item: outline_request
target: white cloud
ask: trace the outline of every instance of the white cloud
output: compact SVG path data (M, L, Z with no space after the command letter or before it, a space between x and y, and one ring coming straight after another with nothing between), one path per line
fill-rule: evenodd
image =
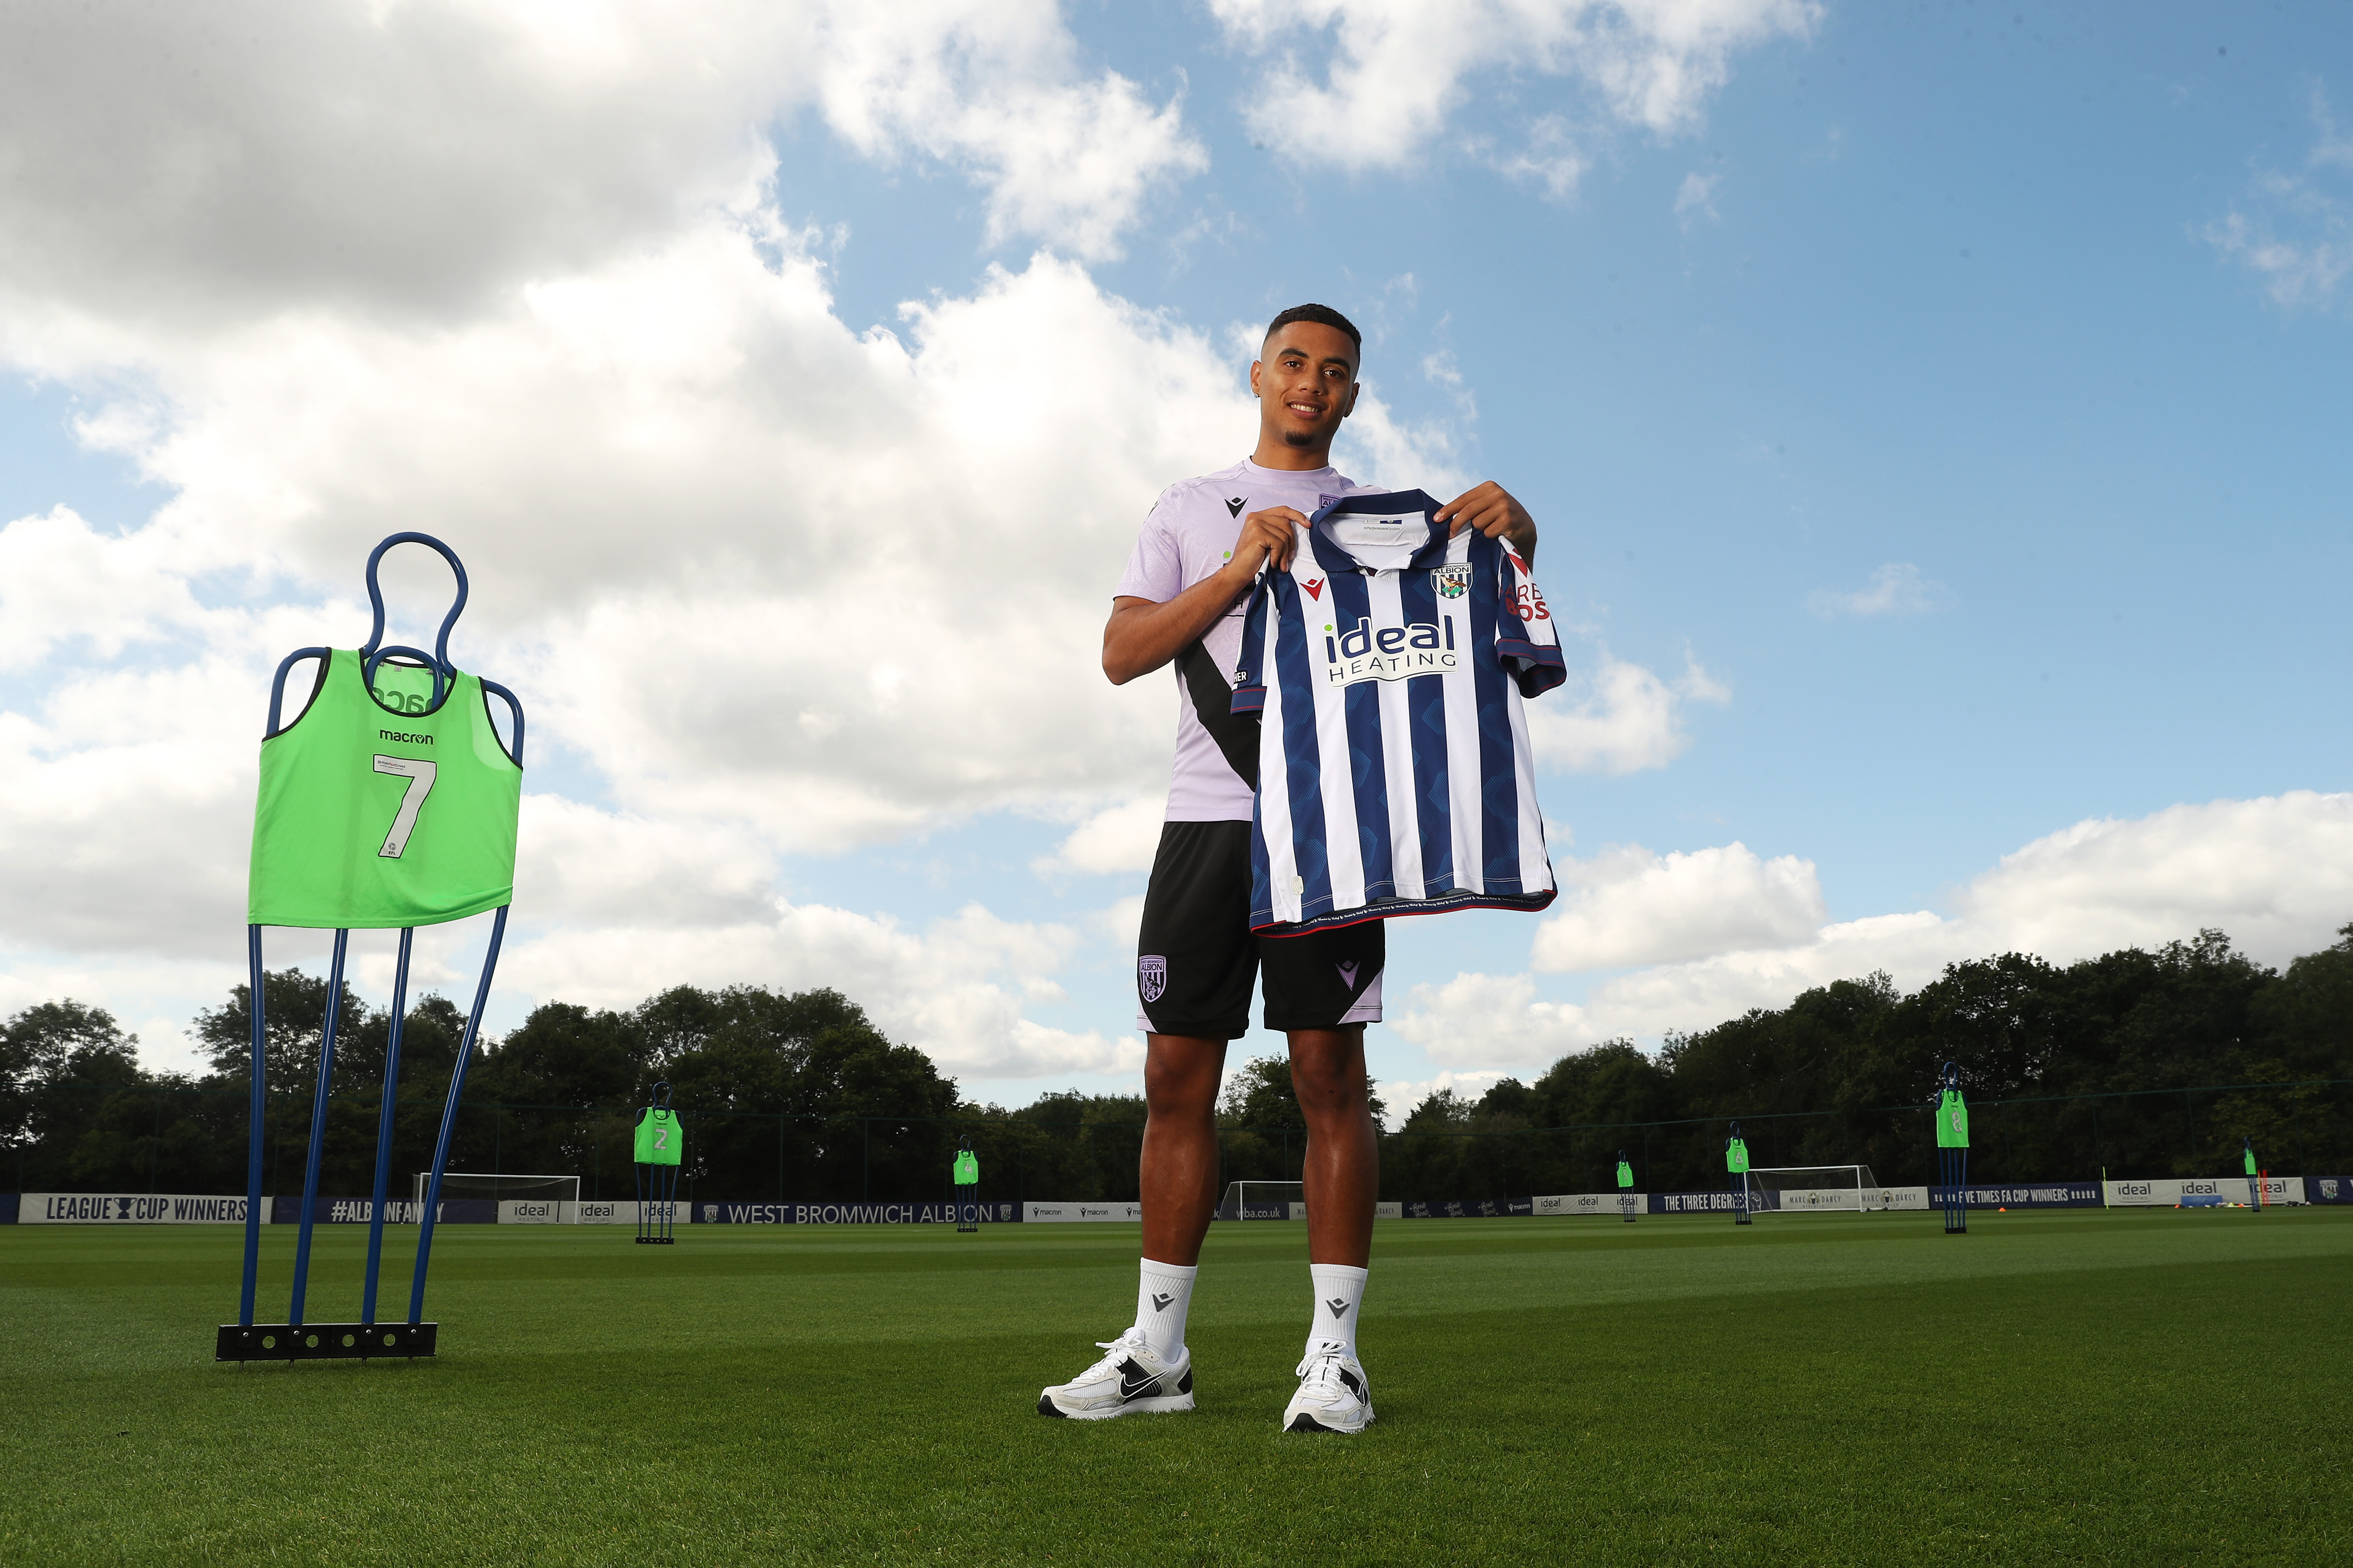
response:
M771 910L777 866L768 846L737 822L682 816L660 821L606 811L551 794L525 794L519 836L516 896L521 911L559 911L567 921L638 925L656 922L688 931L763 920Z
M75 950L185 955L210 951L243 923L245 864L255 787L251 749L259 733L269 669L243 646L247 636L175 665L63 672L36 711L0 710L0 938ZM245 695L231 706L221 700L229 691Z
M2334 300L2338 284L2353 270L2353 195L2331 184L2332 171L2353 170L2353 139L2338 130L2326 95L2316 83L2311 89L2308 110L2316 132L2301 172L2259 169L2244 204L2202 231L2207 242L2259 275L2274 301L2284 306L2327 305Z
M1704 174L1694 171L1686 174L1678 190L1673 205L1674 216L1687 226L1700 216L1714 221L1721 217L1715 205L1715 192L1722 178L1720 174Z
M1511 178L1541 182L1549 199L1566 202L1575 192L1583 174L1590 167L1592 157L1567 122L1558 116L1546 115L1530 124L1524 147L1501 157L1495 166Z
M188 1016L176 1010L182 998L196 996L207 1006L227 999L228 985L243 979L241 931L233 927L220 933L228 963L195 960L121 959L97 955L61 955L0 943L0 1018L40 1003L69 998L109 1010L122 1028L137 1037L141 1062L151 1070L202 1072L207 1066L185 1032Z
M1200 335L1103 292L1078 267L1049 258L905 310L904 335L855 332L834 310L814 241L760 209L684 217L666 237L434 321L319 301L189 327L86 330L89 318L0 303L0 342L22 362L122 389L81 428L173 492L152 523L117 538L61 510L0 528L1 663L21 677L0 718L0 931L21 973L71 977L100 953L119 964L195 962L207 1000L237 979L254 752L269 668L292 647L357 642L366 623L357 569L374 541L424 520L466 556L475 592L452 653L523 694L535 758L604 782L607 806L529 785L511 992L536 973L618 1003L683 976L855 981L891 1026L967 1073L1099 1071L1128 1061L1134 1042L1045 1027L1028 1014L1059 1003L1066 942L1028 961L941 958L936 931L912 939L884 920L776 904L778 858L920 830L993 808L1050 815L1163 789L1172 695L1164 683L1116 691L1094 669L1103 614L1136 521L1166 479L1229 462L1252 424L1232 368ZM1444 427L1399 426L1373 397L1343 446L1356 471L1447 483ZM420 552L387 561L395 639L429 642L447 574ZM1120 361L1136 395L1110 405L1060 372L1061 346L1082 340ZM419 982L463 985L462 934L420 941ZM1071 845L1072 864L1115 868L1137 854L1109 821ZM813 923L866 956L831 970L799 962ZM1050 548L1034 502L1036 473L1058 475ZM153 997L126 968L91 1000ZM1058 433L1083 425L1100 437L1075 455Z
M2139 819L2092 818L2029 844L1970 883L1957 900L1964 923L1975 932L2000 933L1999 946L2021 948L2063 962L2127 943L2156 944L2211 925L2225 929L2243 950L2274 963L2329 944L2337 927L2353 919L2353 795L2300 791L2272 797L2178 805Z
M128 324L276 317L303 308L464 317L524 279L574 274L662 238L701 212L748 209L776 164L762 129L806 107L875 161L928 158L965 170L987 193L991 240L1029 234L1083 256L1109 255L1153 188L1207 166L1174 101L1155 106L1116 72L1087 73L1053 0L943 0L878 7L846 0L680 0L665 5L502 5L467 0L325 0L293 10L249 0L162 9L106 0L43 13L37 31L0 58L0 289L92 348L121 340Z
M1923 581L1916 566L1907 563L1892 563L1877 568L1865 588L1850 592L1817 591L1809 596L1809 608L1818 616L1893 616L1924 612L1935 606L1935 585Z
M1421 1048L1430 1058L1451 1068L1488 1070L1547 1063L1595 1039L1585 1007L1537 999L1535 984L1528 976L1463 973L1440 984L1416 984L1407 995L1405 1011L1388 1024L1400 1037Z
M1528 728L1540 764L1550 769L1618 775L1663 767L1688 748L1691 739L1683 727L1683 711L1690 701L1728 702L1731 692L1687 654L1683 675L1671 682L1641 666L1616 659L1603 647L1599 667L1589 674L1573 676L1569 683L1526 704Z
M159 540L150 534L110 535L100 533L67 507L59 506L46 515L24 518L0 528L0 670L25 668L49 656L62 644L77 645L73 652L111 659L132 643L152 643L202 618L185 579L157 558Z
M1202 172L1209 163L1205 150L1184 131L1178 101L1154 107L1134 83L1113 71L1087 79L1077 69L1075 47L1050 0L919 0L892 5L843 4L830 7L825 30L829 67L820 90L828 122L856 147L886 160L903 147L972 167L991 192L989 232L992 242L1018 234L1043 235L1083 258L1111 256L1154 186Z
M639 815L698 814L749 820L780 849L830 849L970 812L1160 788L1172 695L1162 683L1114 690L1094 668L1102 616L1136 521L1166 479L1227 461L1250 427L1250 405L1206 340L1105 294L1074 266L1042 258L969 295L909 310L910 339L852 333L833 311L818 264L797 251L764 265L754 231L717 221L691 228L668 248L536 289L463 330L413 332L351 318L306 316L241 330L157 367L166 416L123 437L144 468L177 490L138 549L170 563L231 563L292 587L331 582L347 597L285 631L286 645L358 639L347 608L367 546L423 517L466 558L476 593L457 635L458 658L523 692L536 732L586 756ZM1350 465L1451 482L1450 463L1423 457L1444 432L1404 428L1371 399L1348 435ZM17 595L73 596L105 548L84 530L70 561L55 520L28 526ZM1060 344L1095 342L1126 366L1137 394L1111 406L1060 371ZM1058 473L1055 547L1041 549L1030 476ZM442 587L396 596L396 628L423 637ZM1057 434L1082 423L1101 436L1075 455Z
M1097 915L1101 927L1107 934L1113 951L1124 960L1137 952L1142 913L1145 900L1142 894L1123 897Z
M1211 11L1238 44L1273 58L1250 92L1247 117L1257 139L1290 159L1359 171L1403 164L1438 136L1472 94L1469 79L1489 71L1533 72L1570 79L1592 95L1599 113L1618 123L1671 135L1695 124L1708 98L1729 80L1734 52L1781 37L1804 37L1821 13L1810 0L1480 0L1441 6L1413 0L1212 0ZM1587 161L1561 117L1538 119L1526 153L1507 168L1541 178L1556 196L1572 187ZM1319 39L1328 33L1332 42L1318 81L1288 42L1302 34Z
M1160 795L1139 796L1092 815L1067 837L1052 856L1037 861L1036 868L1045 874L1077 872L1100 874L1149 870L1157 851L1166 805Z
M1923 910L1827 924L1800 940L1757 945L1641 970L1597 985L1581 1005L1541 1000L1529 976L1465 973L1441 986L1415 986L1393 1027L1441 1062L1464 1068L1531 1064L1620 1035L1655 1040L1668 1031L1704 1029L1755 1007L1782 1006L1801 990L1883 970L1907 990L1935 979L1946 964L2018 950L2063 964L2127 946L2153 947L2218 927L2254 958L2273 964L2329 945L2353 915L2353 795L2297 792L2273 797L2175 806L2137 820L2091 819L2030 843L1963 887L1948 917Z
M1813 863L1788 855L1765 861L1737 841L1728 846L1659 856L1638 846L1611 849L1585 861L1567 860L1555 866L1567 907L1545 921L1535 938L1533 963L1540 971L1578 972L1659 963L1804 940L1822 923L1826 910Z
M322 3L290 11L252 0L158 9L115 2L45 13L37 37L0 55L0 275L6 286L121 320L168 320L190 310L275 312L295 302L464 309L514 276L586 264L616 245L666 229L681 214L748 192L768 163L750 128L810 89L811 7L721 3L662 7Z
M1066 926L1008 921L974 904L916 934L893 921L829 907L777 902L762 919L690 930L669 924L562 926L512 943L501 966L501 986L591 1005L628 1006L667 984L752 983L784 990L831 985L860 1003L892 1039L924 1049L948 1074L1003 1078L1138 1070L1143 1058L1140 1037L1049 1028L1023 1016L1024 1001L1058 999L1051 973L1069 959L1079 934Z
M2337 285L2353 268L2353 226L2343 205L2293 177L2272 175L2260 182L2259 190L2277 210L2274 215L2253 219L2238 211L2206 230L2208 241L2259 275L2274 301L2284 306L2325 303L2333 298ZM2297 232L2282 238L2283 216L2293 216Z
M1378 1081L1375 1089L1385 1104L1384 1127L1390 1131L1398 1131L1411 1113L1431 1096L1450 1089L1461 1099L1477 1100L1505 1074L1498 1070L1458 1073L1450 1069L1440 1071L1427 1079Z

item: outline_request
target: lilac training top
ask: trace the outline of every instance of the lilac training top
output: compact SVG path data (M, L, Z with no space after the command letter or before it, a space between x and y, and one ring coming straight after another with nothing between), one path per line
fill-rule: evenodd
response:
M1229 468L1169 486L1149 513L1114 595L1166 603L1226 566L1249 512L1284 505L1310 517L1334 500L1364 489L1329 467L1309 471L1271 470L1247 459ZM1227 713L1250 596L1245 593L1173 667L1179 692L1176 743L1166 817L1169 821L1249 821L1252 818L1253 785L1198 717L1205 706L1217 717ZM1206 689L1211 677L1223 685L1220 692Z

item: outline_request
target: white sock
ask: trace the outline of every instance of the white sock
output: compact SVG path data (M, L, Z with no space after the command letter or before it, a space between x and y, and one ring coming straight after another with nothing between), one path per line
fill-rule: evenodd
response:
M1337 1344L1352 1359L1356 1359L1356 1332L1358 1315L1368 1273L1366 1269L1339 1265L1310 1264L1315 1299L1311 1330L1307 1342L1307 1352L1312 1355L1320 1344Z
M1141 1260L1136 1326L1145 1331L1151 1350L1163 1360L1173 1363L1182 1357L1187 1316L1198 1267L1168 1265L1145 1258Z

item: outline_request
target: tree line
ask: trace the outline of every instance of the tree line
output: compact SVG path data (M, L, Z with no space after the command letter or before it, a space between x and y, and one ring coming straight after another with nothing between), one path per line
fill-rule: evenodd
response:
M1883 973L1831 984L1696 1033L1670 1035L1655 1057L1621 1039L1565 1056L1530 1082L1506 1078L1474 1100L1445 1090L1420 1102L1403 1129L1432 1135L1411 1145L1417 1191L1605 1191L1621 1148L1647 1187L1699 1191L1724 1184L1723 1142L1736 1119L1757 1165L1868 1164L1883 1184L1926 1184L1934 1157L1926 1110L1940 1067L1951 1061L1972 1103L1971 1181L1995 1183L2234 1173L2246 1138L2270 1170L2297 1173L2353 1171L2353 925L2333 945L2274 971L2242 955L2219 930L2149 951L2131 947L2063 966L2018 952L1948 965L1936 980L1905 995ZM1503 1168L1515 1157L1535 1167L1529 1184Z
M1507 1077L1474 1099L1448 1089L1425 1097L1383 1141L1383 1196L1474 1198L1608 1189L1621 1150L1648 1190L1719 1185L1724 1136L1737 1119L1757 1164L1869 1164L1881 1183L1925 1182L1931 1147L1925 1109L1940 1064L1954 1061L1975 1104L1972 1177L1988 1182L2215 1173L2235 1169L2242 1138L2252 1137L2273 1170L2353 1172L2353 925L2336 945L2274 971L2239 953L2221 932L2058 966L2020 952L1957 964L1907 995L1883 973L1837 982L1644 1052L1624 1039L1567 1053L1529 1081ZM629 1197L633 1117L662 1080L689 1123L684 1192L733 1201L896 1200L944 1197L952 1152L967 1140L980 1157L984 1198L1133 1199L1145 1107L1139 1096L1050 1092L1018 1109L967 1102L924 1053L892 1042L839 992L680 986L618 1011L546 1002L504 1037L477 1042L452 1146L451 1169L580 1175L585 1196ZM195 1074L150 1072L110 1015L68 999L37 1005L0 1024L0 1175L20 1190L243 1191L246 1178L249 998L242 984L191 1030L207 1067ZM266 1191L300 1192L327 983L288 969L265 974ZM369 1191L390 1017L343 990L320 1190L341 1196ZM1223 1179L1297 1179L1305 1128L1283 1059L1250 1059L1230 1079L1219 1108ZM427 994L406 1015L395 1131L396 1192L427 1165L465 1018L446 998Z

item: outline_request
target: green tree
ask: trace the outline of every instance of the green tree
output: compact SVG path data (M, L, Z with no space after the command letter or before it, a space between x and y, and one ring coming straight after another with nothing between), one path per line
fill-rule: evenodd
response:
M328 991L326 978L291 968L263 973L265 1086L269 1093L303 1096L314 1091ZM191 1029L198 1047L209 1060L213 1077L242 1087L247 1081L250 1051L250 986L242 983L232 986L228 1001L219 1007L198 1012ZM365 1033L376 1016L345 982L338 1012L338 1058L351 1037ZM375 1059L380 1067L383 1047L377 1044Z
M124 1034L107 1011L67 999L36 1005L0 1023L0 1131L17 1150L26 1186L147 1186L156 1174L156 1102L153 1091L160 1084L139 1066L136 1036Z

